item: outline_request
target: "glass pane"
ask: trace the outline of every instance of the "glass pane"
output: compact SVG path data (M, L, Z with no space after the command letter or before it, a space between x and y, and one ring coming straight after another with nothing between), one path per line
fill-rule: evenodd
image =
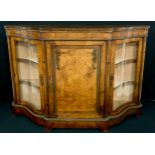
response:
M121 84L125 82L132 81L136 80L135 79L135 73L136 63L124 63L126 62L122 63L117 65L115 65L114 76L114 87L116 87Z
M38 60L38 56L36 46L28 44L29 43L19 42L16 44L17 62L19 79L20 99L22 101L24 101L30 104L39 110L41 109L40 96L40 91L39 84L40 86L39 75Z
M21 83L20 86L20 94L21 100L29 103L36 108L38 109L42 108L39 106L41 105L40 100L40 90L38 88L25 83Z
M126 48L126 59L136 59L137 55L137 42L130 42L132 43L127 43Z
M114 86L113 91L114 89L113 98L113 110L115 110L120 106L128 102L132 102L133 101L134 89L135 73L136 65L137 47L137 43L133 42L134 43L130 43L124 44L126 43L120 44L119 44L116 46L115 57L114 78Z
M116 109L123 104L128 102L132 102L133 101L133 97L134 87L133 85L127 85L125 86L121 85L121 86L116 88L115 90L114 88L114 102L113 107L114 111Z
M16 48L17 46L17 57L20 58L27 59L28 57L28 60L31 60L37 63L38 63L38 55L36 50L36 46L27 44L22 42L18 42Z
M123 51L125 47L125 44L119 44L118 43L117 48L115 52L115 63L118 63L124 60L124 51Z

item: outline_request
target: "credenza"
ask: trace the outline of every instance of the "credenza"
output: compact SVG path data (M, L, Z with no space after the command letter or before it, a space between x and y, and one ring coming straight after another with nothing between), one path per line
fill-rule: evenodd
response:
M12 83L14 100L12 104L13 111L19 114L23 114L28 117L33 121L49 129L56 128L99 128L103 131L107 131L109 127L119 123L128 116L133 114L140 115L142 106L140 102L141 96L143 74L145 53L146 42L149 26L64 26L19 26L7 25L5 27L7 36L11 71Z

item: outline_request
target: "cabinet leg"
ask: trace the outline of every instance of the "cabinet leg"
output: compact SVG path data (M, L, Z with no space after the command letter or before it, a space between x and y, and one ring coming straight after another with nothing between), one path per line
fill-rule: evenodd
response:
M13 111L11 116L13 117L11 118L16 118L17 114L16 115Z
M53 130L52 129L45 127L44 130L45 133L49 133Z
M142 117L141 116L141 114L137 113L136 116L138 118Z
M136 113L136 117L139 118L140 118L142 114L142 110L140 110Z
M101 132L103 133L107 133L108 132L108 128L101 128Z

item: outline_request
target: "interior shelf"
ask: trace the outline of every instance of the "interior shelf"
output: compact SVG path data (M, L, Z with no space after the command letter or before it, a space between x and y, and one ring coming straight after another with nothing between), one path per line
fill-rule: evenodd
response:
M127 60L120 61L115 63L115 65L123 65L125 62L125 64L130 63L136 63L136 59L125 59Z
M125 81L127 82L123 82L113 87L115 88L112 89L116 89L122 86L125 87L123 86L134 85L135 82L133 81Z
M28 63L37 64L39 63L35 61L30 59L21 58L17 58L17 61L19 62Z
M30 80L19 80L19 82L23 84L27 84L27 85L35 87L39 89L40 88L39 85L36 84L39 83L39 80L33 80L33 81L29 79ZM36 81L35 83L33 82Z

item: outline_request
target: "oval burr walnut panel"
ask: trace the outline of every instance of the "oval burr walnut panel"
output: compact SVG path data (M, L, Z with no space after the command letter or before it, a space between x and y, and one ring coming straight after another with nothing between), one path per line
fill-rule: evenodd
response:
M98 104L97 88L98 90L97 81L97 69L96 65L97 65L96 58L99 51L92 48L86 47L88 48L84 49L81 47L74 48L74 47L69 48L67 47L61 48L60 46L60 49L56 50L56 55L57 59L56 66L57 67L56 72L56 92L57 110L59 114L59 112L66 113L75 112L79 113L80 112L84 112L97 113Z
M77 26L63 27L25 26L5 26L8 42L9 54L14 100L12 105L14 112L25 115L37 123L48 128L101 128L104 132L109 127L122 121L127 116L133 114L139 114L142 106L140 102L141 95L143 74L146 42L149 26L101 26L95 27L89 26L85 27Z

